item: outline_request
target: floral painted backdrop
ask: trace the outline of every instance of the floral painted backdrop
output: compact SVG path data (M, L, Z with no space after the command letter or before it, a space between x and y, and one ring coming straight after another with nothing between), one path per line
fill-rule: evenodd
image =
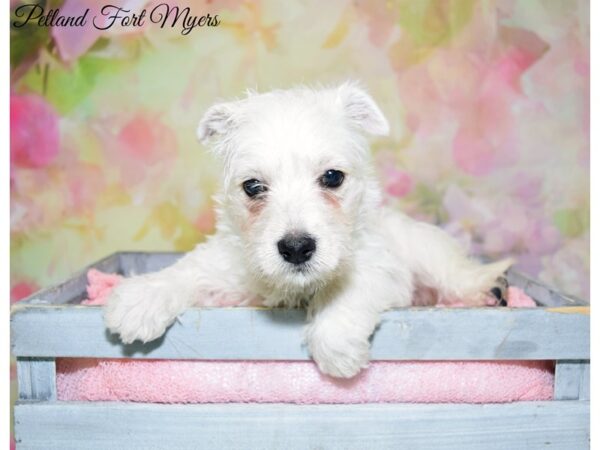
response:
M219 180L218 166L195 139L195 127L204 110L217 99L238 96L247 88L267 89L303 83L331 83L348 78L361 79L380 104L392 125L391 137L374 142L374 152L389 202L413 215L441 224L477 252L493 256L514 255L523 270L569 293L589 299L589 3L582 0L497 0L305 1L301 2L216 0L205 2L177 2L178 7L190 6L193 13L219 15L219 27L202 27L182 36L180 27L113 27L103 32L91 26L46 28L33 24L11 29L11 251L12 301L65 277L82 266L119 249L188 250L214 228L211 199ZM94 14L101 3L94 0L65 0L60 14L77 15L89 6ZM154 7L161 1L123 0L116 2L133 11Z
M211 198L220 180L218 166L195 139L195 127L204 110L216 99L239 96L247 88L267 89L303 83L332 83L349 78L361 79L379 103L392 124L392 136L373 142L374 155L389 202L414 216L441 224L478 254L516 256L520 269L569 293L589 299L589 2L572 0L476 0L260 1L220 0L187 3L180 0L179 7L190 6L193 13L219 15L220 26L197 28L182 36L180 27L112 27L104 32L91 27L40 27L32 23L11 31L11 302L64 278L82 266L119 249L188 250L214 228ZM87 7L96 13L101 1L52 1L46 8L60 6L62 14L80 14ZM161 1L121 0L115 2L134 11L155 6ZM20 2L10 3L12 16Z

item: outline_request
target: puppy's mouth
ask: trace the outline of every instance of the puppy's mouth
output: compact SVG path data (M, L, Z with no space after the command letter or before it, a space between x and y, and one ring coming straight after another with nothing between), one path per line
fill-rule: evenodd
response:
M328 282L336 271L335 269L331 269L327 270L318 260L313 260L300 264L293 265L287 264L284 265L284 278L293 285L298 285L305 286L317 284L320 285Z
M312 259L304 262L292 264L288 263L289 262L284 263L282 267L284 276L293 284L297 283L303 285L317 281L321 278L320 270L319 272L317 261Z
M309 274L311 267L310 268L310 263L306 262L307 263L297 264L299 265L294 265L291 267L291 271L296 274L307 275Z

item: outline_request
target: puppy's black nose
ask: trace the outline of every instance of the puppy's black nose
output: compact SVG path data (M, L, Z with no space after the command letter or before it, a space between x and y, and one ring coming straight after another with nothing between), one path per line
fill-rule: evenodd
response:
M278 250L285 261L297 265L309 261L316 249L316 240L307 234L296 235L294 234L286 234L277 244Z

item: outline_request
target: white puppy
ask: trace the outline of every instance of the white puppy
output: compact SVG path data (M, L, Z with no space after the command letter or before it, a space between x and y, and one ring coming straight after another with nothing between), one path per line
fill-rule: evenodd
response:
M226 297L243 304L259 298L265 306L307 306L309 320L305 336L309 351L322 372L338 377L351 377L369 363L369 339L385 309L409 306L418 288L424 288L440 297L458 298L471 305L481 305L487 293L511 263L506 261L485 265L468 258L463 250L442 230L382 206L382 194L375 177L364 134L387 135L389 124L371 97L354 83L346 83L336 88L315 90L304 88L250 95L242 100L216 104L207 111L198 128L198 136L203 141L213 140L215 152L224 162L224 183L218 197L217 233L171 266L159 272L126 279L114 291L105 309L105 324L127 344L137 339L146 342L160 337L174 320L190 306L215 304L215 299Z

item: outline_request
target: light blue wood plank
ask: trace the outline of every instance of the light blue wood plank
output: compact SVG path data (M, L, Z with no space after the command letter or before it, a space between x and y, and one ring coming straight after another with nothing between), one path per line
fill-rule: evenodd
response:
M510 269L507 274L507 278L509 285L519 287L526 293L536 301L539 305L552 307L553 306L589 306L589 301L570 295L562 293L551 287L513 269Z
M591 399L590 392L591 388L590 383L590 361L587 361L587 363L583 365L582 369L580 387L579 396L579 400L586 400L586 401Z
M24 306L13 308L11 319L11 350L15 356L64 357L131 357L142 358L296 360L308 359L308 353L302 345L302 332L304 321L304 311L298 310L247 308L191 308L168 331L165 336L151 343L123 346L117 336L109 335L103 324L101 307L70 306ZM406 360L551 359L589 359L589 308L575 310L534 308L528 309L493 308L408 308L387 312L372 341L372 360Z
M556 361L555 375L554 398L557 400L589 400L589 386L590 378L589 380L590 361L586 360L572 361L574 360Z
M136 275L158 271L173 264L184 255L184 253L178 252L120 252L118 255L122 272L126 276Z
M19 394L19 399L24 400L38 400L42 401L51 400L56 400L56 367L54 358L25 358L19 357L17 360L17 374Z
M52 403L30 404L20 402L15 409L15 433L19 449L200 449L361 449L453 449L458 450L481 449L558 449L573 450L589 448L589 402L563 401L481 405L443 404L294 405L272 404L172 405L115 403Z

